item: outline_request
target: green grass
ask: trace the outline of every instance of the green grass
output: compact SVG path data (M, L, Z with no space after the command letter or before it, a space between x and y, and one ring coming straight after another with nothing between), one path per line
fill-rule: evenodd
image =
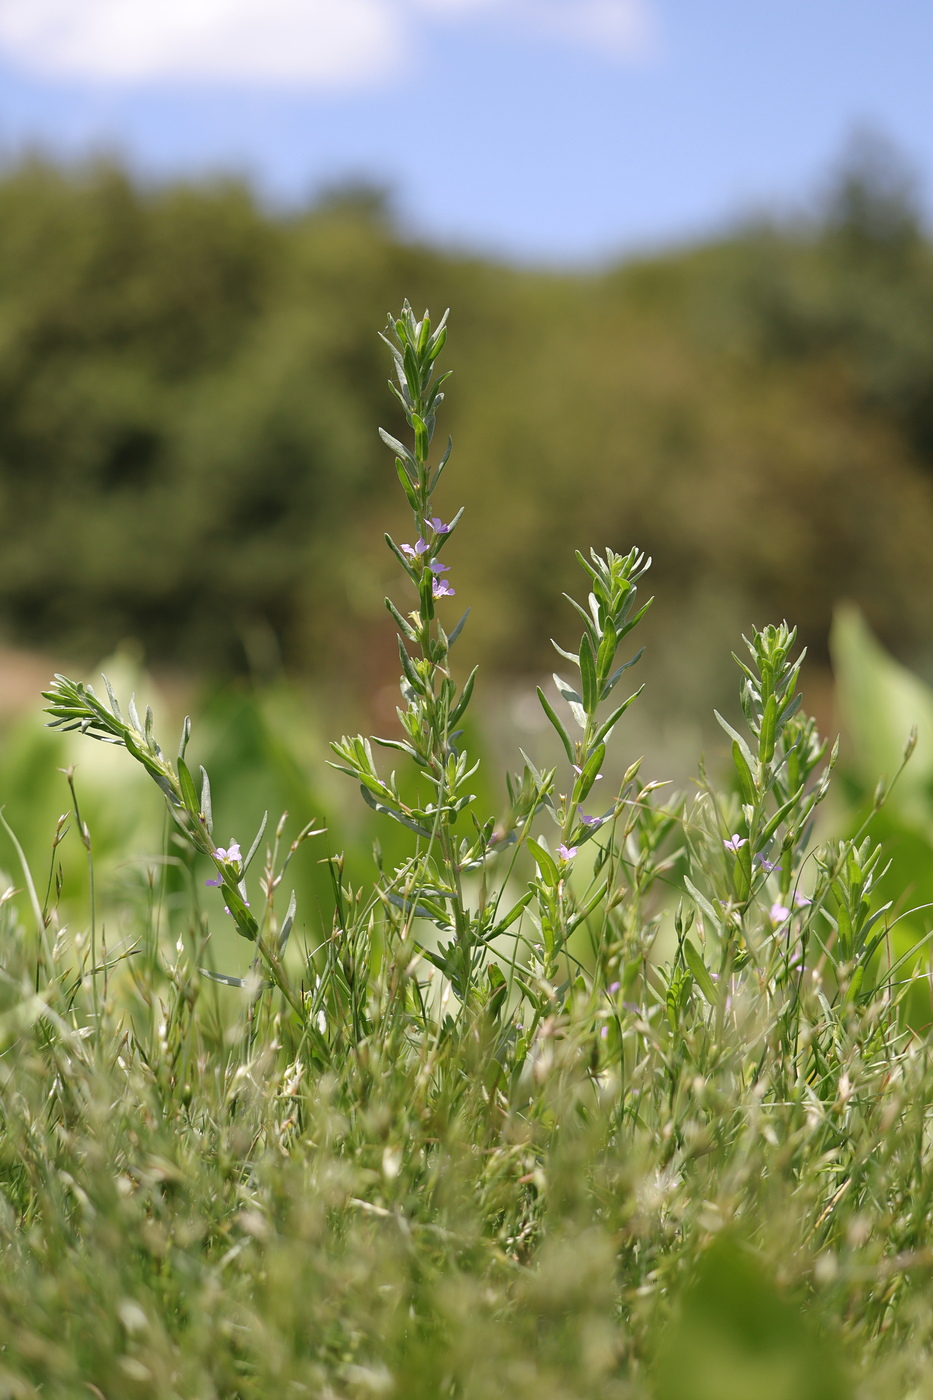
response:
M334 744L339 766L357 779L386 839L366 871L362 825L345 853L317 820L329 783L307 778L312 745L285 693L217 700L201 737L170 759L132 707L60 677L47 697L53 722L111 740L108 748L57 732L47 740L67 762L76 742L94 759L76 781L71 833L55 846L47 879L33 858L40 812L59 806L48 755L25 733L5 762L11 796L21 794L29 839L5 836L17 883L0 902L0 1397L404 1397L529 1400L905 1400L933 1389L931 1054L922 1013L927 934L917 912L908 948L898 943L913 872L899 885L871 831L882 818L923 846L924 788L885 781L869 798L852 773L840 789L855 804L833 839L813 840L836 757L799 707L794 634L784 626L753 630L741 671L743 730L730 729L732 775L678 800L629 764L619 792L601 795L596 779L618 719L616 649L635 624L639 554L579 557L592 592L578 650L560 653L579 680L541 698L563 755L551 770L525 758L498 819L488 814L491 788L474 780L460 721L473 684L456 679L431 569L452 530L430 516L438 332L406 310L390 329L415 449L391 443L424 549L394 549L418 605L393 612L402 640L403 702L389 775L361 737ZM839 642L851 691L874 695L873 735L886 740L881 695L910 689L850 623ZM292 805L292 823L272 821L252 871L245 850L260 776L274 801ZM196 743L212 777L194 782Z
M389 991L400 965L375 976L368 995L369 1034L328 1017L314 1036L278 1001L230 1013L230 992L199 980L189 951L154 956L140 924L141 952L110 971L95 1020L88 985L74 990L77 950L63 937L48 959L42 996L33 995L37 932L19 926L9 901L3 930L2 1051L0 1384L7 1395L150 1396L384 1395L773 1397L924 1394L931 1377L929 1101L933 1084L928 1046L897 1034L887 1003L833 1008L815 992L803 998L796 1058L782 1050L783 999L753 982L713 1011L694 994L673 1028L660 1002L638 1012L589 985L541 1021L522 1061L516 1035L483 1006L426 1034Z

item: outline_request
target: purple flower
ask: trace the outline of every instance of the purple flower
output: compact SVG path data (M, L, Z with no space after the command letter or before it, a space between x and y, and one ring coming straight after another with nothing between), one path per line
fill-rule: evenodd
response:
M439 517L431 517L428 522L436 534L445 534L449 532L451 525L442 523Z
M621 988L621 984L618 980L608 985L607 991L609 995L615 995Z
M747 843L747 838L742 838L736 833L729 839L723 841L725 848L735 853L743 846Z
M427 552L429 546L423 538L419 537L414 547L408 544L401 544L401 551L413 560Z
M435 577L432 582L432 591L434 599L439 599L443 597L455 595L456 590L450 588L447 581Z
M578 848L574 846L568 847L563 843L558 846L558 852L562 860L568 861L577 855Z
M753 857L753 864L759 867L767 873L776 871L780 872L782 867L774 862L769 861L759 853Z
M582 776L583 769L579 765L573 764L572 766L573 770L579 775L577 776ZM594 782L602 780L603 775L599 773L594 780Z
M782 923L790 917L790 910L779 902L775 902L771 907L770 914L771 919L774 924L778 925Z
M798 908L802 908L812 904L812 899L802 894L799 890L795 890L793 896L794 905Z
M450 566L442 563L437 559L433 559L429 561L428 566L433 573L437 574L449 571Z
M214 859L226 863L234 863L239 864L241 860L241 850L238 842L232 840L228 848L217 847L213 854ZM205 880L206 886L220 887L223 883L223 878Z
M594 816L590 816L584 813L582 807L578 805L577 809L580 821L586 828L596 828L603 824L604 818Z

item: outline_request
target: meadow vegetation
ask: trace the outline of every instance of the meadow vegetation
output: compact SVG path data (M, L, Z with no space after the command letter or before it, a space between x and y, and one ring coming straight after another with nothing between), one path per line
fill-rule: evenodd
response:
M380 739L343 735L332 755L382 834L365 877L306 812L247 831L233 823L223 780L185 723L178 749L127 692L58 677L46 697L50 722L124 773L124 825L146 801L164 824L114 927L96 896L96 835L83 804L80 767L46 870L5 830L16 882L2 897L0 955L0 1392L13 1397L369 1396L820 1400L925 1396L933 1385L929 1004L926 916L910 898L914 872L887 871L875 828L929 840L929 695L879 651L853 613L840 618L835 642L854 716L876 738L833 785L837 752L801 708L799 639L785 623L751 630L737 649L738 721L722 720L731 774L679 798L641 768L625 737L646 610L644 554L609 544L576 557L583 595L559 612L556 689L538 695L559 761L523 755L504 785L477 770L469 717L474 685L462 616L474 519L437 504L480 489L434 429L445 393L446 331L406 307L388 325L398 422L385 418L382 472L404 505L385 508L393 579L385 615L401 676L397 723ZM79 859L90 900L86 919L68 917L68 880ZM839 790L840 834L819 840L814 823ZM345 603L330 624L346 648L359 647ZM266 748L275 793L297 768ZM301 906L303 861L328 882ZM515 520L486 482L488 509L514 534ZM876 785L867 768L880 755L889 775ZM918 731L899 733L903 712L917 710ZM231 615L207 592L205 618ZM376 508L361 496L352 531ZM609 778L611 750L625 777Z

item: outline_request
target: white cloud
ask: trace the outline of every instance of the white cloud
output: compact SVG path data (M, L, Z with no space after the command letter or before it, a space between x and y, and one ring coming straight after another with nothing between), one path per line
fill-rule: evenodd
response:
M28 69L49 76L128 85L157 81L223 82L328 87L372 82L401 70L403 59L416 48L418 18L432 17L448 24L496 24L524 34L580 44L627 59L643 54L651 46L652 28L648 0L0 0L0 53Z
M48 75L133 84L158 79L247 82L285 82L310 86L333 85L371 79L389 71L402 53L403 30L397 7L389 0L0 0L0 49L23 66Z

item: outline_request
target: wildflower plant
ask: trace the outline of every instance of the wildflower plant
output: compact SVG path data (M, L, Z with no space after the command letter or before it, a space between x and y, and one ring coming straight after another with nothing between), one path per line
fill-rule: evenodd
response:
M275 916L275 895L293 854L307 837L322 834L309 823L291 844L283 860L279 858L284 819L277 828L274 847L268 851L261 886L264 898L258 920L252 911L245 877L261 845L268 818L266 813L245 857L236 839L223 848L214 841L211 784L205 768L200 766L200 786L196 785L185 757L191 734L190 718L184 720L176 760L167 759L153 733L153 715L150 707L141 722L133 696L129 699L126 719L108 680L104 677L109 705L101 700L92 687L57 674L53 687L45 694L52 727L78 731L103 743L120 745L147 770L164 796L168 813L186 846L194 853L208 856L214 864L217 876L204 882L219 889L224 899L224 914L233 919L238 934L258 948L254 972L264 963L288 999L295 1001L294 991L284 976L282 960L295 917L294 897L281 924ZM246 980L202 968L202 975L239 987L247 985Z
M397 630L400 677L399 737L344 737L333 744L337 767L355 780L368 807L411 833L411 854L366 892L344 884L342 857L328 856L336 899L323 979L316 962L306 972L315 994L299 995L282 961L295 916L294 898L279 923L273 899L296 848L317 830L309 823L277 865L282 823L261 880L262 904L255 912L246 879L265 832L265 819L245 856L236 840L222 847L214 841L210 779L202 766L197 787L185 760L191 725L186 719L176 761L168 761L154 737L151 710L142 723L131 699L126 720L107 681L108 705L89 687L60 676L47 696L52 723L125 748L154 777L184 843L212 860L225 914L256 948L253 985L277 987L298 1020L337 1027L351 1010L353 1037L373 1032L373 1007L388 995L428 1035L435 1013L421 967L440 971L468 1025L476 1007L492 1005L498 1015L529 1019L532 1037L547 1016L584 990L596 1015L602 981L651 1004L659 978L663 1003L682 1012L697 994L712 1007L739 977L755 976L774 989L801 988L812 950L849 997L876 986L869 972L884 935L868 895L879 864L877 847L846 844L834 853L810 854L814 812L825 796L835 758L800 708L795 632L784 624L753 632L748 663L738 659L746 737L717 715L730 740L739 806L733 813L707 783L688 817L677 800L658 807L655 783L640 784L638 761L629 764L620 791L588 810L600 790L607 747L638 689L619 702L616 689L643 652L620 658L620 649L652 604L638 602L638 587L651 563L640 551L576 554L590 587L586 605L567 597L584 628L575 651L553 644L573 676L554 675L555 702L539 686L538 699L567 759L564 778L524 757L523 772L507 778L509 809L499 820L478 810L469 786L479 764L464 747L464 720L473 695L477 671L458 681L451 659L470 609L450 626L446 615L455 592L444 553L462 520L462 509L445 522L433 502L451 457L452 442L435 452L436 426L449 373L437 369L447 338L446 314L436 326L406 303L383 337L396 371L390 385L411 432L405 443L380 428L412 515L412 544L384 536L411 596L384 602ZM683 891L676 922L676 957L668 974L652 969L653 948L662 921L666 886L673 878ZM417 771L417 796L404 798L396 773L381 770L375 750L395 751ZM556 827L553 850L541 821ZM244 980L201 970L234 986Z
M889 937L899 917L877 891L886 860L868 828L819 844L813 827L837 756L801 709L796 633L785 624L752 630L740 668L741 728L719 718L731 744L732 775L721 785L701 773L694 801L668 795L629 761L618 792L608 791L606 753L637 694L619 690L639 655L625 645L649 606L637 593L650 562L637 550L578 553L589 597L570 602L583 631L539 701L562 749L557 768L528 758L505 781L500 813L482 811L470 787L478 766L463 737L477 674L457 675L455 647L470 610L457 617L448 545L463 521L434 504L452 453L434 446L447 375L438 368L448 330L405 305L386 331L406 441L382 432L413 519L406 542L385 536L406 592L385 601L397 634L400 676L399 730L380 738L344 736L331 747L370 810L409 838L404 859L355 887L339 851L326 851L334 904L324 915L280 906L290 859L324 827L309 823L289 844L283 816L254 875L267 829L215 839L211 780L188 767L189 721L174 760L155 741L152 716L59 675L46 697L52 725L123 747L159 786L180 847L212 863L210 913L192 915L196 958L182 939L143 966L64 937L18 849L37 934L27 959L12 894L0 894L5 960L0 999L24 989L14 1014L0 1006L0 1077L15 1088L1 1104L0 1231L22 1224L0 1295L0 1338L9 1394L131 1393L359 1393L491 1394L607 1397L728 1393L732 1374L714 1359L742 1349L730 1303L702 1311L724 1257L748 1296L763 1298L757 1331L793 1351L794 1395L847 1395L845 1351L890 1394L919 1393L932 1374L933 1310L928 1300L933 1062L905 1011L919 976L918 948L898 955ZM249 978L198 967L212 924L229 920L255 953ZM51 1343L82 1297L123 1329L87 1341L77 1369ZM234 1030L199 1001L203 977L225 983L245 1014ZM40 1260L53 1258L66 1283L30 1312ZM696 1351L697 1390L668 1340L724 1338Z

